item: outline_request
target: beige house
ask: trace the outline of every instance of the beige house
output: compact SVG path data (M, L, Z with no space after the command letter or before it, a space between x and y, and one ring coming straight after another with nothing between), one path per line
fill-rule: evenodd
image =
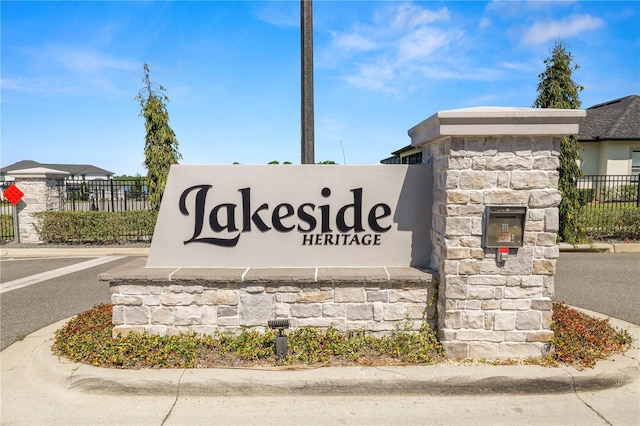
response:
M422 163L422 155L423 147L415 147L411 145L408 145L396 151L392 152L392 156L381 161L382 164L418 164Z
M586 116L580 124L578 140L582 148L580 153L582 158L581 167L585 175L640 175L640 96L636 95L629 96L599 104L586 109Z

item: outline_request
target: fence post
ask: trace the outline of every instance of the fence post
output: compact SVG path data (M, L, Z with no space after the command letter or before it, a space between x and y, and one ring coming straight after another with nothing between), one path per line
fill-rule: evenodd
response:
M20 242L19 232L18 213L17 208L17 204L13 204L12 206L13 214L13 224L14 240L15 244Z
M114 212L115 212L114 192L113 181L113 179L111 179L110 182L111 207L111 211Z

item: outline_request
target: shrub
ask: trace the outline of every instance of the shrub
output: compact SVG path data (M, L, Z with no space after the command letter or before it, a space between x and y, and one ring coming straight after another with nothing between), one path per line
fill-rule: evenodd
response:
M138 241L146 241L151 240L157 216L157 212L142 210L138 211L113 212L95 211L68 211L58 212L51 211L34 213L39 222L37 230L43 241L54 243L90 243L105 244Z
M398 328L391 336L376 338L363 331L355 331L345 334L331 328L324 332L312 327L301 327L288 333L288 354L280 360L276 360L274 350L277 333L273 330L246 329L239 333L223 332L213 336L190 333L177 336L163 336L131 333L125 337L112 337L112 304L102 304L73 318L56 333L52 349L55 354L66 357L72 361L86 363L96 366L122 368L183 368L225 366L245 366L259 364L314 364L327 361L338 365L350 364L411 363L433 363L442 358L443 350L433 330L426 323L416 332Z
M640 239L640 208L636 207L626 207L616 210L590 208L586 206L581 209L579 216L580 225L586 229L587 234L590 239L597 240L608 239L608 238L624 240L635 240Z
M618 202L635 201L638 195L638 184L625 184L627 185L611 186L606 186L601 189L601 201L606 202L610 202L614 201Z
M552 341L555 350L553 356L556 361L576 366L580 368L593 367L598 359L604 359L615 353L622 352L632 344L632 338L626 330L617 331L610 326L607 320L599 320L570 308L563 303L553 302L553 316L551 328L554 332L554 337Z
M578 189L580 206L584 206L590 203L594 200L594 189L590 188L585 188L587 189Z
M177 336L163 336L132 333L125 337L112 338L112 304L103 304L76 316L55 333L55 339L52 349L54 353L74 361L103 367L122 368L186 368L224 366L280 365L328 363L336 365L375 365L405 363L432 364L443 360L443 350L433 330L424 322L418 331L411 330L406 321L398 326L391 335L377 338L362 330L343 333L331 328L323 332L313 327L301 327L288 333L288 354L280 360L276 360L274 352L276 332L272 330L245 329L239 334L224 332L213 336L190 333ZM552 365L563 363L582 368L591 367L600 359L625 351L632 341L628 332L614 330L606 320L598 320L572 309L561 303L554 302L551 329L556 333L552 341L555 351L552 355L526 361L533 364ZM511 359L501 363L514 363Z
M1 234L4 240L11 240L14 238L14 234L13 215L0 214L0 226Z

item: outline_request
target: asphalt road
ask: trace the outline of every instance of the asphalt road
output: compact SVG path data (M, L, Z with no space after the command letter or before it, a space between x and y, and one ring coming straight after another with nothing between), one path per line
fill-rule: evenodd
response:
M584 253L562 252L558 261L555 282L555 300L562 301L567 304L602 313L640 326L640 253Z
M131 260L131 258L115 258L116 260L97 266L64 275L10 291L5 291L0 294L0 351L17 340L45 326L87 310L98 304L110 302L111 295L108 282L98 281L97 275ZM79 258L54 258L0 259L0 282L7 283L25 277L84 262L92 258Z

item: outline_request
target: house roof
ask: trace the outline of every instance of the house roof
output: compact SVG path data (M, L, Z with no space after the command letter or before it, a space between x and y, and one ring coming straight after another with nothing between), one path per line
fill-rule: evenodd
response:
M8 174L13 171L28 169L41 168L51 169L66 172L72 175L104 175L111 176L115 173L92 165L64 164L50 164L40 163L30 160L23 160L8 166L3 167L0 172Z
M415 147L411 145L408 145L398 150L391 153L392 155L396 156L408 151L417 149Z
M580 125L578 136L578 140L583 141L614 140L640 140L640 95L631 95L622 98L595 105L586 110L586 116L583 120Z

